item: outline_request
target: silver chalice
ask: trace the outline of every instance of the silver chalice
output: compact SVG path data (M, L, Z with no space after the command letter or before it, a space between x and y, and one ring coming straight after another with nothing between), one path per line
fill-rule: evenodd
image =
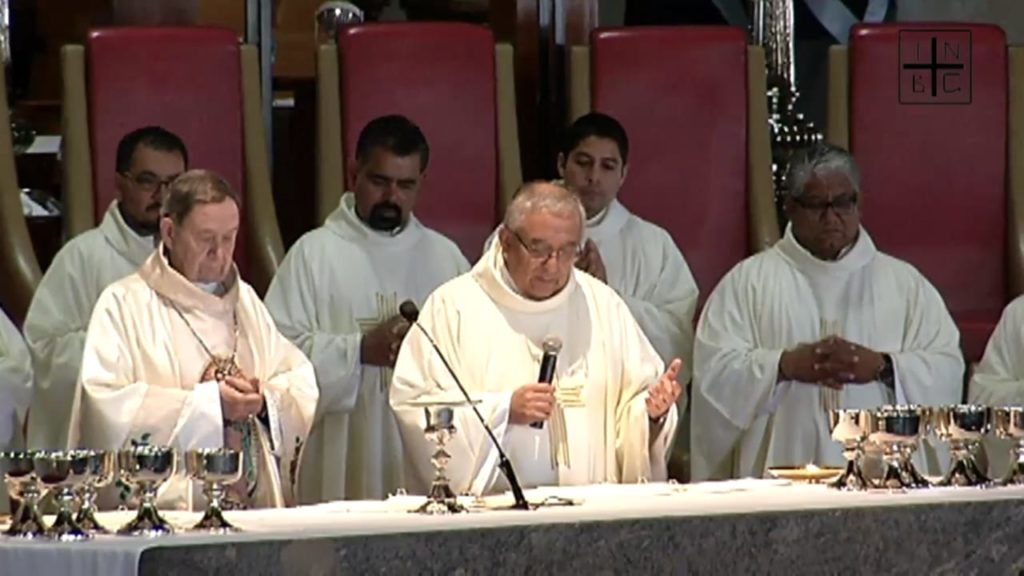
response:
M8 536L31 539L45 536L46 528L38 509L38 505L41 494L37 477L34 472L34 451L11 451L0 453L0 469L8 488L9 493L18 503L9 527L4 533Z
M993 429L999 437L1011 440L1015 443L1011 451L1011 463L1009 471L1000 483L1004 485L1024 485L1024 407L1018 406L993 408L992 412L993 420Z
M88 454L83 451L69 450L71 451L44 451L36 452L33 459L34 472L41 484L51 490L55 490L58 512L46 535L50 538L61 541L78 541L90 539L92 536L76 522L74 509L75 499L75 488L84 483L88 476Z
M842 444L844 456L847 461L846 470L837 479L829 483L830 487L841 490L867 490L871 485L864 475L861 465L864 453L863 445L867 438L867 423L868 415L865 410L855 409L836 409L829 412L829 423L832 439Z
M223 518L222 501L226 485L232 484L240 479L242 471L240 453L226 448L190 450L186 455L186 467L189 477L204 484L204 494L207 499L207 507L203 517L191 530L198 531L224 533L240 530Z
M83 450L87 458L87 476L79 491L80 506L75 520L80 527L92 533L106 534L111 532L99 523L95 516L97 509L95 502L98 489L106 486L113 482L116 464L116 457L115 452L94 450Z
M174 448L149 445L139 445L123 449L118 454L118 464L123 481L138 487L140 501L136 517L117 532L122 535L143 536L157 536L174 533L173 527L160 514L156 505L157 488L174 474L176 454Z
M870 411L870 415L867 419L868 437L870 441L883 449L883 457L885 464L885 471L879 483L881 488L896 490L930 487L930 482L917 472L911 458L921 438L929 433L929 422L931 418L931 411L927 408L911 405L900 406L886 406Z
M939 436L948 442L954 462L940 485L944 486L984 487L991 484L991 480L981 471L976 462L974 455L984 436L989 433L992 423L992 412L990 408L978 405L957 405L940 408L937 413L936 422Z
M456 495L450 485L446 472L446 468L452 456L445 449L446 444L456 432L456 428L454 424L454 407L450 404L441 403L423 408L426 416L425 436L434 443L437 448L430 460L435 468L435 475L427 500L416 512L433 515L458 513L467 511L464 507L458 503Z

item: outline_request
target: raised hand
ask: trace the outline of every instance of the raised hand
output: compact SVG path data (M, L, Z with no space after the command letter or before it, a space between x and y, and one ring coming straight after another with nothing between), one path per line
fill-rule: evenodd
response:
M678 373L682 366L682 361L677 358L672 361L667 369L657 382L649 387L646 405L649 417L656 420L667 414L670 409L675 403L682 390L682 388L677 379Z

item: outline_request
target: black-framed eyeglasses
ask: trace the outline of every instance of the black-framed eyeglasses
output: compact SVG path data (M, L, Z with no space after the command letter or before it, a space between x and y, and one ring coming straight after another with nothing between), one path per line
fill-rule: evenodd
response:
M122 175L130 180L141 190L145 192L153 192L162 187L169 187L172 182L176 179L178 175L172 176L166 179L161 179L152 173L146 172L136 175L129 172L123 172Z
M813 200L798 196L794 198L795 203L802 208L809 211L817 212L820 217L824 217L831 208L838 216L847 216L858 206L858 196L855 194L847 194L826 201L818 200Z
M531 258L540 263L546 262L554 256L560 261L564 261L575 262L581 253L582 248L578 245L566 246L557 250L546 244L542 244L532 245L526 242L519 233L514 230L510 230L520 244Z

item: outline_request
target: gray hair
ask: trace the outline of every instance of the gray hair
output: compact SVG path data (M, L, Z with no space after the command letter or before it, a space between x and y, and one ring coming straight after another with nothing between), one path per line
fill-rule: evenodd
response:
M506 211L503 223L504 227L510 230L517 231L527 215L537 212L545 212L568 216L575 214L579 219L582 234L586 221L585 210L577 195L570 191L562 185L545 181L532 181L524 184L517 190L513 199Z
M175 178L168 188L163 199L161 212L163 216L172 218L176 224L180 225L197 205L204 204L216 204L230 199L241 209L241 201L239 196L221 176L209 170L195 169L186 172Z
M819 143L802 152L796 154L791 161L786 178L786 192L789 197L796 198L804 194L807 182L815 175L838 173L845 175L856 193L860 195L861 187L859 170L851 154L843 148L825 143Z

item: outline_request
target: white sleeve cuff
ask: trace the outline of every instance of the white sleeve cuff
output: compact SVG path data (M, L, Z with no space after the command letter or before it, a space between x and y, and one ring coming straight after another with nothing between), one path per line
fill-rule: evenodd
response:
M171 442L181 451L202 448L223 448L223 417L221 407L219 384L214 380L197 384L186 400L180 417L171 438Z

